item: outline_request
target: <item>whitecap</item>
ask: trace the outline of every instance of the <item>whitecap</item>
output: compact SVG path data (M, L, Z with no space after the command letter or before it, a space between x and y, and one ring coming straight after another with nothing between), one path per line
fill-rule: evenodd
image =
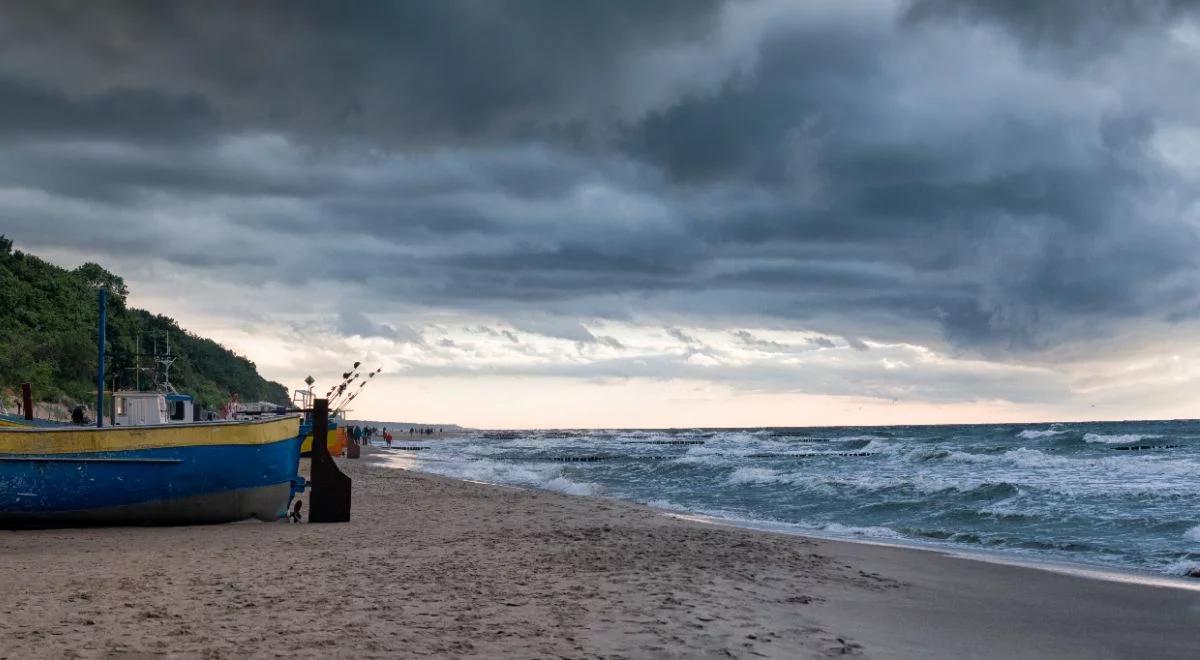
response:
M644 502L645 505L653 508L674 511L687 511L688 509L682 505L665 499L652 499Z
M1186 531L1183 535L1184 539L1190 542L1200 544L1200 525L1198 525Z
M752 484L775 483L781 481L781 473L771 469L754 467L739 467L727 478L727 484L732 485Z
M947 462L971 464L980 464L996 462L997 457L993 455L974 454L956 450L944 452L944 455L931 455L930 458L941 458Z
M1038 439L1060 435L1067 432L1063 430L1050 428L1052 429L1033 429L1025 430L1019 433L1018 437L1025 439Z
M1181 576L1200 576L1200 561L1188 560L1179 560L1168 565L1165 569L1166 574Z
M890 528L881 526L849 526L837 523L829 523L819 527L820 530L831 534L843 536L852 536L870 538L876 538L897 539L904 538L902 534Z
M877 453L893 453L901 450L904 445L898 443L890 442L886 439L880 438L873 438L858 451ZM864 437L858 439L866 439Z
M505 461L498 461L487 459L478 460L425 462L418 465L420 470L455 478L488 483L529 485L537 487L560 476L562 470L562 466L535 466Z
M858 435L839 437L830 437L830 440L841 442L844 441L869 441L873 442L878 441L885 441L889 439L888 437L877 435L865 434L867 435Z
M995 503L991 505L980 508L979 513L1001 519L1024 518L1034 516L1033 510L1024 502L1019 487L1018 494Z
M1124 444L1142 441L1142 440L1160 438L1160 435L1142 434L1126 434L1110 435L1091 433L1084 434L1084 441L1090 443L1113 444Z
M599 495L602 491L602 487L594 483L578 482L574 482L562 477L558 477L537 485L538 487L547 490L573 495L592 496Z

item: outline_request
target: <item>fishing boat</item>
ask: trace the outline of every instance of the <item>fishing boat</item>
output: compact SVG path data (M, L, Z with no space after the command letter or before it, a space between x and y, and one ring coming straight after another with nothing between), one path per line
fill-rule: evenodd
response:
M286 516L291 499L307 485L299 474L300 414L274 414L248 419L196 422L191 397L177 393L167 377L156 392L114 392L111 426L103 426L106 307L106 290L99 290L99 324L96 426L38 424L35 420L5 418L9 425L0 426L0 526L80 524L184 524L229 522L254 518L270 522ZM162 360L169 367L173 357Z
M345 451L348 441L346 429L337 426L338 422L336 417L331 417L329 421L330 426L327 441L328 450L331 455L338 456ZM301 430L303 437L300 452L301 457L311 457L313 442L312 423L307 420L302 423Z
M20 413L14 414L5 409L4 394L0 392L0 428L7 427L30 427L63 426L64 422L37 419L33 418L32 411L32 401L28 400L21 408L28 406L30 414L26 415Z
M0 427L0 525L13 526L51 524L185 524L229 522L253 518L270 522L285 516L294 494L303 488L304 480L298 476L300 415L285 415L251 420L113 426L102 428L72 426Z
M330 388L325 398L340 405L331 408L328 423L327 447L330 454L336 456L342 454L351 444L347 427L340 425L349 411L347 407L360 394L367 383L382 372L382 367L362 375L358 370L362 363L356 361L348 371L342 374L341 383ZM310 410L316 398L313 388L315 381L311 375L305 379L306 388L293 391L292 406L302 410ZM311 456L313 441L311 416L306 416L301 429L304 439L301 449L301 455L305 457ZM359 385L357 390L350 387L356 383ZM351 454L355 459L358 455Z
M340 416L338 411L334 411L329 415L328 422L327 447L330 454L334 456L342 455L348 443L347 429L340 426ZM301 424L300 431L302 439L300 452L301 457L311 457L313 442L313 421L310 413L306 415ZM311 388L312 378L306 380L310 389L302 390L296 390L293 395L292 403L295 408L303 410L310 410L316 398Z
M0 413L0 427L24 427L33 426L34 424L32 420L28 420L21 416L4 413Z
M67 423L59 421L40 419L29 419L21 415L16 415L9 413L0 412L0 428L7 427L59 427L66 426Z

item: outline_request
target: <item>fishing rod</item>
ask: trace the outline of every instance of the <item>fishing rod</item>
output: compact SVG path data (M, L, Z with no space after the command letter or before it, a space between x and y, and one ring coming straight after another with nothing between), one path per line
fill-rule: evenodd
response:
M367 374L366 378L363 378L361 383L359 383L359 389L351 392L346 400L342 401L340 405L343 406L347 405L362 392L367 383L383 370L380 366L376 371ZM347 387L353 384L354 380L351 380ZM359 374L355 374L356 378Z
M382 372L382 366L373 372L368 373L359 385L358 390L352 392L346 400L339 405L339 409L349 405L356 398L361 394L367 384L377 375Z
M342 381L341 385L343 390L345 386L355 373L355 370L361 365L361 361L356 361L350 369L342 374ZM333 394L337 390L339 386L333 386L327 394L327 397Z
M344 396L348 389L354 382L357 376L356 373L342 382L335 390L334 394L328 398L332 409L335 403L343 396Z
M342 373L342 382L338 385L332 386L327 393L325 398L331 402L336 398L345 392L352 380L357 374L355 370L361 365L361 361L356 361L349 371Z

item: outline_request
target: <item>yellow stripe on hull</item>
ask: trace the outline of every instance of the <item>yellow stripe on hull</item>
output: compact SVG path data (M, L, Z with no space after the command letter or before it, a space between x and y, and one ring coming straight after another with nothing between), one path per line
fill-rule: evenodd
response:
M268 444L295 437L299 434L299 415L265 420L230 422L214 422L135 427L106 427L102 429L77 427L57 428L0 428L0 453L13 454L57 454L118 451L201 445L245 445Z

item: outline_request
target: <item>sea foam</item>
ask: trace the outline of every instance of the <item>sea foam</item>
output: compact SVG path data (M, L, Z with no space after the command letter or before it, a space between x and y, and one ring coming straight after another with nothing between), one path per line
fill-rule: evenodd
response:
M538 487L553 491L572 495L593 496L600 495L603 491L602 487L597 484L584 482L575 482L562 477L557 477L537 485Z
M781 474L774 470L765 468L751 467L739 467L727 478L726 483L730 485L750 484L773 483L780 481Z
M890 528L882 526L850 526L837 523L830 523L820 527L819 529L830 534L841 536L850 536L879 539L903 539L904 535Z
M1030 553L1071 561L1092 561L1186 575L1200 569L1200 496L1195 475L1200 474L1200 424L1193 422L1134 423L1013 426L907 427L876 431L863 428L747 431L625 431L523 432L515 439L498 442L479 434L438 441L398 465L471 480L540 488L564 493L632 499L662 508L756 527L866 539L908 538L917 542L977 544L1010 539L995 546L996 551ZM1170 451L1112 451L1134 445L1171 445ZM580 456L604 458L588 462L571 461ZM703 444L674 444L683 438Z
M1171 575L1194 577L1200 577L1200 561L1188 560L1180 560L1170 564L1166 567L1164 572Z
M1091 433L1086 433L1083 438L1085 442L1091 443L1110 444L1125 444L1137 442L1148 439L1160 438L1163 436L1150 434L1118 434L1110 435Z
M1033 429L1025 430L1019 433L1018 437L1025 439L1039 439L1047 437L1051 437L1061 435L1065 433L1062 429L1043 429L1037 430Z

